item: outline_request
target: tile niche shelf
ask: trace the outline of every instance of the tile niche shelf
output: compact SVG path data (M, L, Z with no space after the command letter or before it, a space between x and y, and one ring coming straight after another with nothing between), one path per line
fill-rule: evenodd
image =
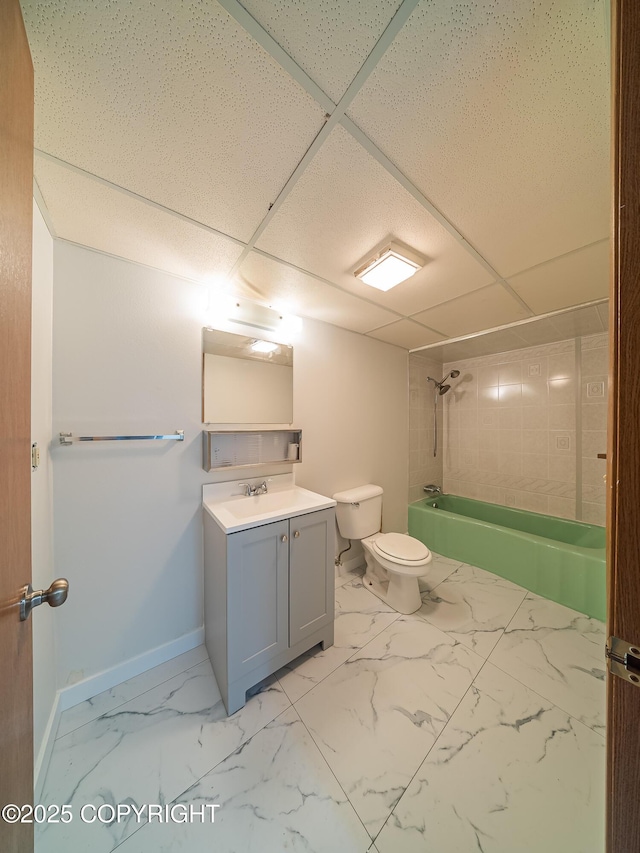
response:
M252 467L261 465L290 464L301 462L302 438L302 429L267 429L265 430L241 430L225 431L203 430L203 466L205 471L213 471Z

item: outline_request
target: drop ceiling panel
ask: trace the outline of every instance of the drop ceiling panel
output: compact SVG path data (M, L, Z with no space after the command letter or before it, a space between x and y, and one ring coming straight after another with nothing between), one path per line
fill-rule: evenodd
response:
M375 330L368 333L368 336L408 349L424 346L444 339L443 336L437 334L410 320L402 319L391 324Z
M553 260L510 278L509 282L514 289L536 313L540 314L607 297L609 289L609 241L605 240Z
M96 0L23 0L23 9L35 70L36 92L36 147L235 237L248 240L322 125L324 112L216 2L155 3L147 0L113 3Z
M242 5L335 103L340 99L400 5L400 0L338 0L295 0L243 0Z
M214 275L227 276L242 250L242 246L198 227L194 226L68 169L36 157L35 177L50 214L57 236L93 248L179 275L198 280Z
M425 355L442 359L445 362L533 347L581 336L601 333L607 329L602 316L608 308L608 302L574 309L520 323L509 328L481 333L459 341L445 342L441 346L430 348L424 351Z
M273 307L284 312L316 319L358 332L364 332L394 320L395 315L376 305L364 301L279 262L252 252L243 263L233 285L237 294Z
M609 105L608 43L605 0L564 0L559 4L541 0L479 0L463 4L454 0L422 1L383 57L350 108L349 116L457 227L504 277L607 236L609 205Z
M461 336L485 329L493 328L523 319L527 314L521 304L500 285L495 284L451 301L426 311L417 314L414 319L450 337Z
M492 278L428 212L369 155L342 127L338 126L305 171L256 244L259 248L340 285L356 295L375 300L381 305L403 314L411 314L489 283ZM411 278L385 293L363 284L353 276L352 270L373 254L374 248L391 238L404 242L428 259L426 266Z
M597 306L589 306L573 311L557 315L549 319L557 329L558 335L555 340L566 339L603 333L606 329L602 322Z
M447 361L451 359L474 358L484 355L521 349L528 345L515 332L508 329L504 329L462 341L458 344L452 344L453 349L450 353L447 347L443 356Z

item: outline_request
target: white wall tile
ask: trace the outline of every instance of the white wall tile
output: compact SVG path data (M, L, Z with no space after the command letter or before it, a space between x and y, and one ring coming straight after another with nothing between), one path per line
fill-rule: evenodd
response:
M601 504L597 504L583 501L583 518L582 520L590 524L595 524L605 526L606 522L606 507Z
M575 381L570 378L548 380L549 392L549 405L568 404L575 403Z
M575 405L550 405L548 410L549 414L549 429L554 430L571 430L575 428Z
M523 416L521 408L510 407L508 408L504 408L499 410L498 422L500 430L521 430L522 428Z
M582 386L579 399L576 384L576 341L567 340L516 351L499 353L443 365L443 372L455 367L470 373L478 388L475 426L473 406L448 408L452 440L453 454L445 453L444 476L446 490L454 492L458 486L468 492L480 489L481 499L571 518L576 516L576 482L579 463L583 484L580 500L585 506L585 520L602 524L605 491L602 479L605 463L595 457L606 450L606 397L586 396L586 382L605 382L608 359L608 336L599 334L580 339ZM582 419L582 454L580 460L575 459L579 449L576 439L577 413Z
M548 382L543 379L534 378L523 381L522 386L522 404L525 406L539 406L548 404Z

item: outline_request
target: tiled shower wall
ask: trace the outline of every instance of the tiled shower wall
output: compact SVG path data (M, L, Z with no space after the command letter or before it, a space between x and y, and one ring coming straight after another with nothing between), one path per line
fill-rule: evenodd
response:
M444 491L481 500L603 525L605 521L605 461L597 459L597 454L606 452L608 335L601 334L445 364L443 374L456 367L462 374L452 382L452 389L444 398L444 448L443 469Z
M417 352L409 355L409 503L424 497L423 486L432 482L442 487L443 479L443 412L442 397L438 402L438 441L440 446L437 455L433 456L434 438L434 409L435 389L433 383L427 382L427 375L440 380L443 376L442 365Z

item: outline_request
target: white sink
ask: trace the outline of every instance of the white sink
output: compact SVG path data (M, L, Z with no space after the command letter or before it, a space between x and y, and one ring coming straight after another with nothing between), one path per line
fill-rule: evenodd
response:
M255 496L234 495L220 499L213 495L204 497L203 506L225 533L231 533L287 518L335 506L334 500L294 485L289 485L286 487Z

